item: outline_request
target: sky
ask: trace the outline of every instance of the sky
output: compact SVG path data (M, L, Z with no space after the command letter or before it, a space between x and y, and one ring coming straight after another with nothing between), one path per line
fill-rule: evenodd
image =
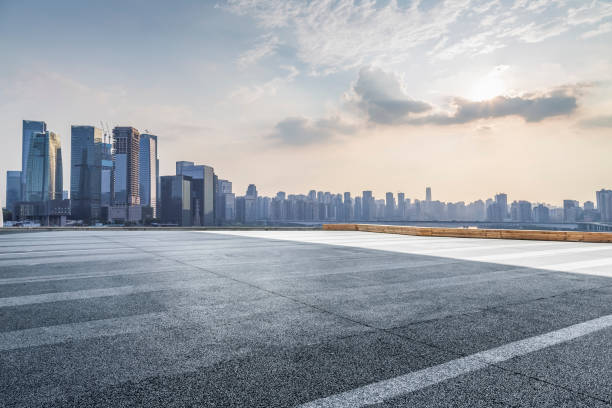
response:
M412 199L424 199L426 185L432 187L434 200L468 202L506 191L510 201L519 199L560 205L563 199L594 200L595 190L612 187L612 0L337 0L85 1L0 0L0 200L4 203L6 171L21 169L21 120L41 120L62 137L65 189L69 189L70 125L132 126L159 136L160 175L174 174L174 162L183 159L213 166L220 178L232 180L236 194L243 195L249 182L256 184L260 194L306 193L311 189L335 192L371 190L381 199L386 191L403 192Z

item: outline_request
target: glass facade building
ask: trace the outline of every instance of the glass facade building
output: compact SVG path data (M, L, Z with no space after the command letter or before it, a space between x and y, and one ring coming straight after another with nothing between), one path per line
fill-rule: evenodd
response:
M21 197L24 198L27 178L30 147L30 142L34 133L43 133L47 131L47 126L45 122L39 121L23 120L22 125L22 160L21 183Z
M214 225L215 221L215 193L214 170L212 167L204 165L196 165L192 162L180 161L176 163L176 174L191 177L191 201L192 219L193 225L200 226L207 226Z
M192 226L191 189L191 178L187 176L178 175L174 176L165 176L161 177L160 182L161 189L160 193L161 209L160 213L161 222L165 224L169 224L181 226Z
M103 135L102 130L91 126L71 126L71 176L70 183L71 213L73 218L85 220L100 219L101 197L101 184L102 139Z
M151 207L153 218L158 218L159 180L158 140L157 136L148 134L140 134L140 141L139 164L139 184L140 204L143 206Z
M62 200L63 181L61 148L60 137L53 132L47 131L40 133L35 133L30 136L29 144L30 148L28 154L27 171L24 201L35 201Z
M14 207L17 202L21 201L21 171L7 171L6 184L6 208L14 214Z
M114 165L113 184L113 205L122 206L131 206L140 204L139 188L139 163L140 141L140 134L137 129L130 127L115 127L113 130L113 161Z

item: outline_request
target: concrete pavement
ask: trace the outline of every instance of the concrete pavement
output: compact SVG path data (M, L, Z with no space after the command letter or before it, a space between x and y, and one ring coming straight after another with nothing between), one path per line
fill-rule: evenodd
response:
M308 231L97 231L0 234L0 406L210 406L214 407L363 406L612 406L612 353L608 352L612 339L612 245L600 244L410 237L356 232Z

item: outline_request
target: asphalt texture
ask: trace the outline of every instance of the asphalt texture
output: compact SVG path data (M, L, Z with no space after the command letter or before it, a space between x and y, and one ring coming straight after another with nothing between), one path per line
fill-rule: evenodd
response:
M612 329L608 326L570 340L528 352L454 376L445 376L442 368L462 358L577 325L612 314L612 279L605 260L612 257L612 245L534 243L521 249L514 241L466 239L443 240L424 237L395 237L386 249L383 235L354 232L337 233L324 231L240 234L187 231L100 231L0 234L0 407L287 407L308 404L337 394L367 392L369 385L429 369L438 370L439 379L430 385L375 402L374 407L599 407L612 406ZM535 267L527 267L519 251L534 251ZM578 272L559 271L545 265L572 265ZM396 250L403 241L422 248ZM472 260L480 246L479 256L498 262Z

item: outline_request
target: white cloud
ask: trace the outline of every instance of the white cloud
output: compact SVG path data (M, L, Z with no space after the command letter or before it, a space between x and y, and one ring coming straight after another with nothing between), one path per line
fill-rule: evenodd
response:
M243 69L257 62L261 59L274 53L281 43L278 36L269 34L270 35L264 35L256 45L251 49L243 53L238 57L237 62L238 66Z
M288 83L292 82L299 74L299 70L293 66L282 66L281 68L285 69L289 72L284 76L279 76L261 84L248 86L242 86L233 91L229 96L230 99L236 102L244 104L250 104L260 99L265 96L275 96L279 88Z
M595 29L587 32L586 32L581 35L581 38L586 39L595 37L604 34L612 32L612 23L605 23L600 25Z
M224 8L234 13L250 17L270 35L278 35L280 29L291 32L298 58L310 66L315 74L324 74L351 69L370 64L386 64L410 61L414 56L416 47L431 47L430 58L439 59L451 59L461 55L475 55L492 52L507 46L514 41L534 43L542 41L566 32L574 27L595 24L612 15L612 4L603 0L593 0L586 3L582 0L518 0L512 4L494 0L443 0L432 6L424 1L414 1L407 7L395 0L383 3L372 0L355 1L351 0L315 0L307 2L299 0L227 0Z

